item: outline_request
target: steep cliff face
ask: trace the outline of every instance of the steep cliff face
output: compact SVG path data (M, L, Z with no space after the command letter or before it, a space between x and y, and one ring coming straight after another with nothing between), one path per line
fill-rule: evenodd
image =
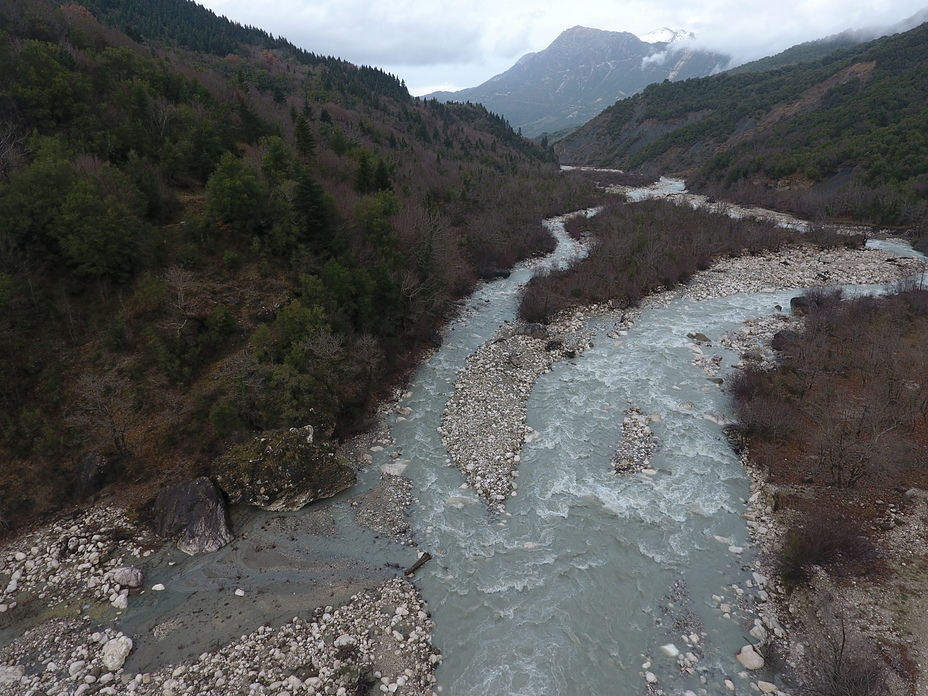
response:
M678 41L646 42L627 32L611 32L577 26L565 31L545 50L525 55L509 70L476 87L455 92L437 92L429 96L444 101L480 102L492 111L502 115L526 136L533 137L577 127L588 121L617 100L637 93L649 84L666 80L679 80L711 74L724 68L730 60L727 56L688 49ZM676 39L678 35L671 33L658 38Z

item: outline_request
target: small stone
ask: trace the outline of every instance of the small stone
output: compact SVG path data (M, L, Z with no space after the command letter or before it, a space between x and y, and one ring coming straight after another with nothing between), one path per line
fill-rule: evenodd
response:
M153 585L151 589L154 591L163 591L165 590L165 586L161 583L156 583L158 584Z
M777 688L775 684L765 681L760 681L756 682L758 687L762 693L768 693L768 694L777 692Z

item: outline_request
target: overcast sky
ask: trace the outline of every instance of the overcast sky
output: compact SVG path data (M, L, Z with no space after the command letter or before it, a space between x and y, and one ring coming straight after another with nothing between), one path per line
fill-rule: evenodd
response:
M404 79L412 94L420 95L441 89L452 90L476 86L511 67L524 54L545 49L562 31L577 25L605 30L630 32L639 36L663 27L693 32L706 47L734 55L738 63L773 54L798 43L852 29L895 24L928 6L928 0L669 0L572 0L353 0L198 0L201 4L236 22L256 26L317 54L337 56L353 63L377 66Z

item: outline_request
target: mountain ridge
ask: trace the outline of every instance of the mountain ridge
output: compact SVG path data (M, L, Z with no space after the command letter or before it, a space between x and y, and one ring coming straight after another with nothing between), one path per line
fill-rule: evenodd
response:
M562 163L615 167L632 171L683 173L692 184L708 187L718 196L746 195L770 198L768 205L778 206L775 197L797 200L798 190L823 189L822 210L802 213L839 215L880 224L913 224L923 217L928 206L928 148L922 136L928 126L928 25L861 44L839 46L825 55L806 60L782 60L770 70L766 59L756 67L687 81L651 85L634 97L618 102L555 146ZM805 56L807 50L800 46L794 55Z
M479 86L454 92L435 92L425 96L442 101L476 102L505 117L514 128L533 138L581 125L619 98L636 93L651 83L668 79L672 80L705 75L722 69L730 61L728 56L689 48L677 41L647 42L628 32L603 31L578 25L564 31L544 50L524 55L508 70L491 78Z

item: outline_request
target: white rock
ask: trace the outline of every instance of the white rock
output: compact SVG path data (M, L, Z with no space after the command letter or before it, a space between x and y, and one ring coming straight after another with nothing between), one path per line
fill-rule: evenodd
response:
M758 681L757 684L758 687L762 693L777 693L777 688L775 684L765 681Z
M78 660L71 663L68 668L69 675L73 677L78 674L84 669L86 665L86 661L82 660Z
M113 672L121 669L133 646L133 641L128 636L122 635L108 641L103 645L102 654L102 662L108 671Z
M670 643L664 645L659 648L665 654L670 657L676 657L679 655L679 651L674 644Z
M10 686L20 681L23 677L25 673L25 668L21 665L4 665L0 667L0 687Z
M763 668L765 663L763 657L759 655L751 645L744 645L735 657L746 669L753 670L757 670Z
M165 590L165 586L160 583L156 583L158 584L153 585L151 589L154 591L163 591Z
M120 567L112 572L112 580L123 587L137 588L141 586L143 581L143 570L132 567Z
M645 673L645 678L647 682L647 683L652 684L656 683L658 680L656 676L653 672L649 671Z

